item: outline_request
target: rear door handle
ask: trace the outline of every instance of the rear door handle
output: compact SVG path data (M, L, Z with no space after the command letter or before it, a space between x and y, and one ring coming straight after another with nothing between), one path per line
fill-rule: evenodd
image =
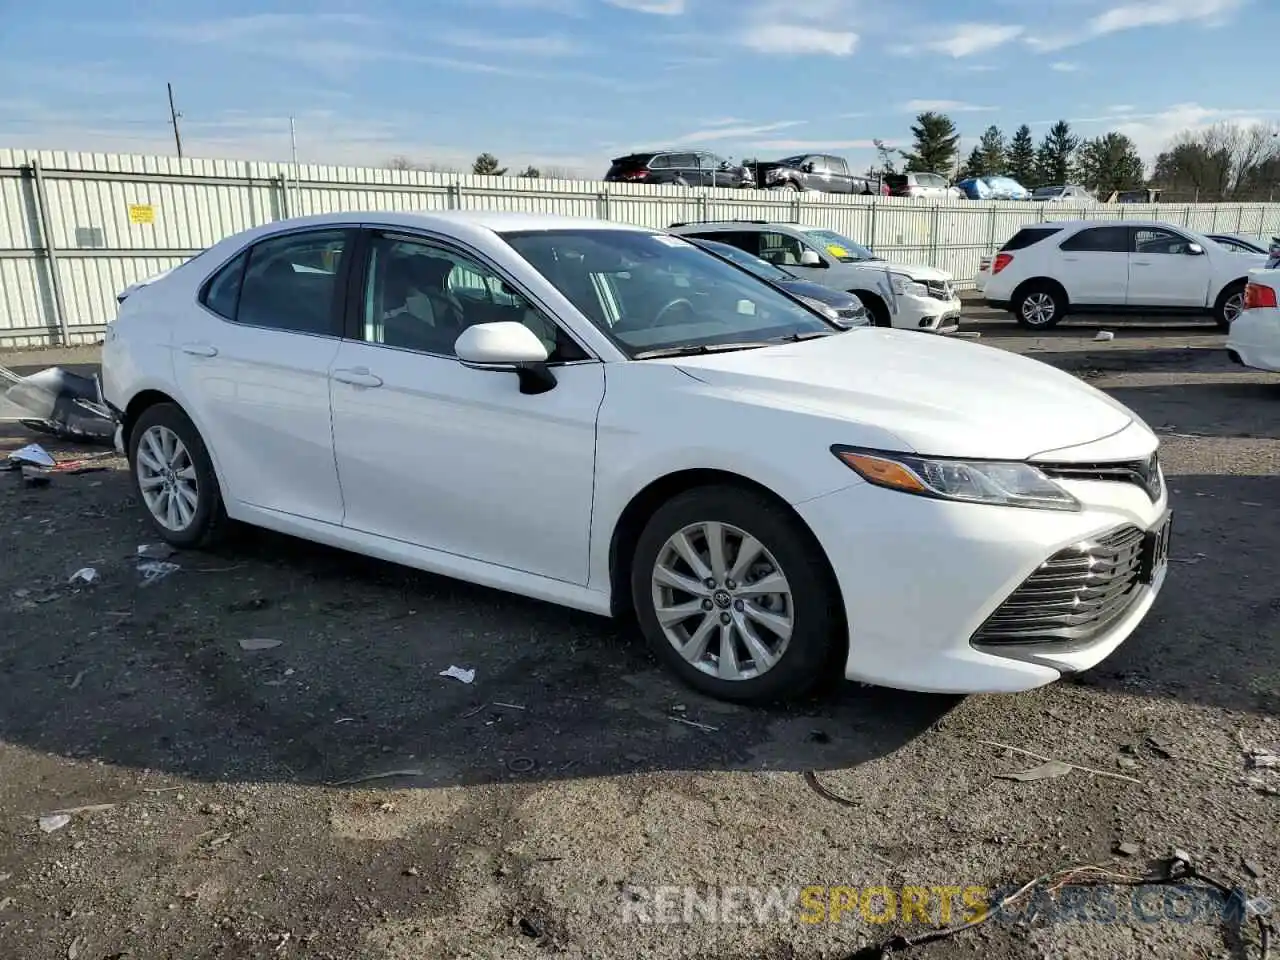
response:
M1144 267L1152 264L1148 261L1132 261L1130 266L1142 266Z
M205 357L215 357L218 353L217 348L207 343L188 343L182 345L180 349L186 354L194 356Z
M333 379L339 382L355 386L369 388L379 387L383 385L383 380L375 375L371 374L366 367L334 369L331 375Z

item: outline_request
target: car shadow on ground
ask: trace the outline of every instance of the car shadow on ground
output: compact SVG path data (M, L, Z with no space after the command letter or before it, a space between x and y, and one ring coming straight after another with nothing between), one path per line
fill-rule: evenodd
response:
M606 620L261 531L242 530L218 553L180 553L171 558L182 569L145 586L132 553L149 538L121 471L62 478L40 491L0 482L0 513L16 519L3 532L12 560L0 574L0 683L0 739L39 751L209 780L277 780L322 784L404 769L422 786L589 777L648 771L844 769L893 753L942 718L960 701L955 697L905 694L838 681L802 704L754 709L713 701L685 688L651 658L637 634ZM99 573L93 584L68 584L68 576L85 565ZM472 684L439 675L452 665L476 672Z

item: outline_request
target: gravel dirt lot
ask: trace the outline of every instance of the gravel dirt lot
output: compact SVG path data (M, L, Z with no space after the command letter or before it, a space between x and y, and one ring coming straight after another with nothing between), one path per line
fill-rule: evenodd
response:
M1176 847L1251 896L1275 896L1280 867L1280 770L1249 770L1243 744L1280 748L1280 603L1274 565L1280 550L1280 378L1231 367L1209 325L1124 322L1112 342L1091 342L1098 320L1027 338L1002 318L970 310L964 326L988 343L1067 367L1124 401L1162 434L1176 518L1170 581L1147 622L1114 656L1092 672L1025 695L955 698L909 694L845 684L791 709L745 709L707 701L672 682L632 636L605 621L264 533L244 532L218 554L179 553L180 571L147 585L135 567L136 547L152 541L118 459L36 490L0 475L0 958L119 958L307 957L388 960L447 957L844 958L895 933L921 933L924 924L873 923L857 908L837 923L798 923L796 911L739 922L638 922L653 886L733 887L1019 885L1062 864L1094 862L1137 874ZM1159 898L1139 917L1124 892L1114 923L1034 917L992 922L906 954L926 958L1172 958L1257 956L1256 934L1230 931L1210 917L1173 920ZM1081 772L1023 783L996 777L1040 763L981 742L988 739L1130 779ZM0 357L29 371L54 363L94 363L93 351ZM0 424L0 453L38 438L19 427ZM37 818L71 809L69 825L45 833ZM451 664L477 670L471 686L438 674ZM807 770L847 804L822 796L804 777ZM68 583L86 565L100 574L92 585ZM280 641L268 649L242 649L253 638ZM76 449L47 443L62 458Z

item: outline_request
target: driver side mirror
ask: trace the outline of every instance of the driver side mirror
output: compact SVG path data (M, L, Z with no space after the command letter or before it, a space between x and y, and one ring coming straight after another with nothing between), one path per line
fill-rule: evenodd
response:
M822 260L816 252L810 249L806 249L801 252L799 263L800 266L811 267L821 267L825 265Z
M521 393L529 394L543 393L555 387L557 380L546 365L549 355L545 344L525 325L512 321L473 324L460 334L454 345L455 354L464 365L485 369L514 370L519 377Z
M1197 243L1190 243L1187 248L1188 255L1203 255L1205 252L1203 246Z

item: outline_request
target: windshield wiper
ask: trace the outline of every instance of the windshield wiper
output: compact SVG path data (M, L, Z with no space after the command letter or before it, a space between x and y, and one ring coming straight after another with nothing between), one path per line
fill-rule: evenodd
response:
M779 337L777 341L790 342L800 342L823 337L831 336L844 331L842 330L816 330L812 331L798 332Z
M632 356L635 360L708 354L760 348L773 345L765 341L744 341L730 343L687 345L659 348L637 352Z

